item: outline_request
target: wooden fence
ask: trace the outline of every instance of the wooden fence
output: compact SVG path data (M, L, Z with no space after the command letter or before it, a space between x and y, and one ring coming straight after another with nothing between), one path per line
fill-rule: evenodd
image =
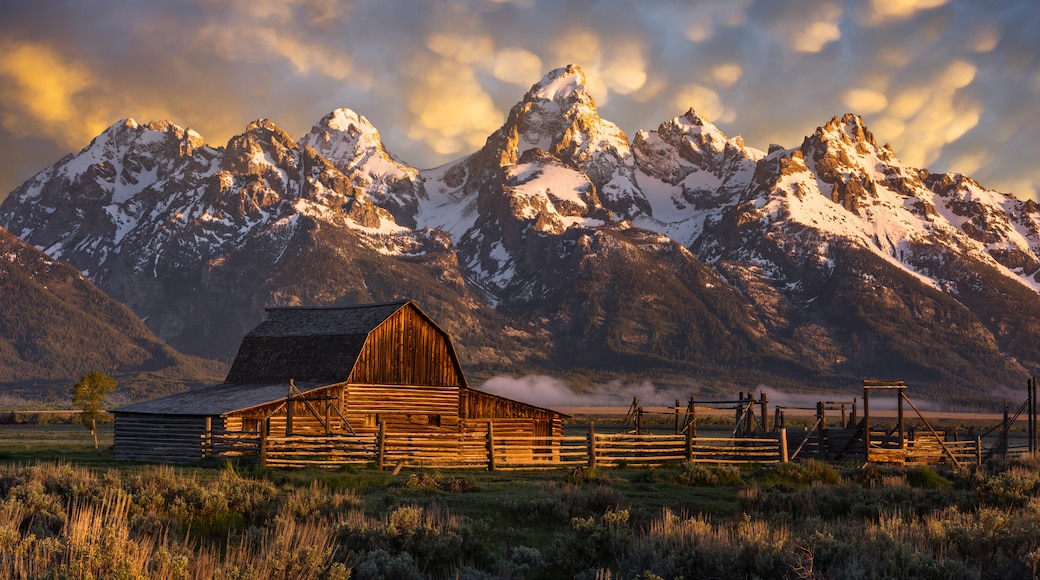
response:
M658 466L668 462L688 461L710 463L771 463L787 461L786 431L782 430L771 437L764 435L757 438L694 437L689 434L673 435L641 435L621 433L596 433L590 424L589 434L574 436L540 436L496 435L493 429L460 433L392 433L383 427L378 434L351 436L262 436L256 433L216 435L203 442L205 455L225 457L255 455L263 465L285 467L358 465L371 464L381 469L391 466L396 467L508 470L531 470L578 466Z

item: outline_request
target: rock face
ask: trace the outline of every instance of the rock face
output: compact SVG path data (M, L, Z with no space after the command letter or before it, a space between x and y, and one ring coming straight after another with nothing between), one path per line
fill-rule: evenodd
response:
M864 376L905 379L943 388L947 396L969 397L974 389L1015 385L1040 366L1040 214L1035 203L987 190L964 175L936 175L904 164L853 115L832 119L791 150L774 145L767 154L726 135L693 109L629 140L617 126L600 118L581 70L572 66L552 71L528 91L481 150L442 167L420 171L391 156L368 120L348 109L334 110L297 141L268 120L258 120L222 148L208 147L196 133L162 122L142 126L129 119L113 125L78 154L68 156L17 188L0 207L0 224L27 242L75 266L108 293L127 304L162 338L191 353L226 359L266 305L321 304L414 298L456 337L462 359L472 370L690 374L715 380L853 385Z

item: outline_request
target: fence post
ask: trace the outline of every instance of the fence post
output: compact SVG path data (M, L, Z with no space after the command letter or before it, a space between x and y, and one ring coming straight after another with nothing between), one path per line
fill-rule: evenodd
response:
M866 381L864 381L863 400L863 408L864 438L865 446L864 444L865 460L869 462L870 460L870 448L871 432L869 408L869 390L866 385Z
M204 458L209 456L212 452L212 419L208 415L205 419L205 433L203 441L202 457Z
M268 438L270 426L270 418L262 422L260 426L261 429L260 434L260 439L259 462L261 467L267 466L267 458Z
M379 426L379 432L377 442L377 467L381 472L384 468L385 454L386 422L381 422Z
M589 422L588 443L588 467L592 468L596 466L596 457L595 436L594 423L590 418Z
M763 389L760 393L760 404L761 426L763 432L769 432L768 423L768 403L766 393Z
M789 456L787 434L787 428L779 428L780 454L780 459L783 464L789 462Z
M1001 449L1003 462L1006 465L1008 457L1009 445L1009 430L1010 426L1009 415L1009 405L1005 399L1003 407L1003 414L1001 442Z
M693 449L694 429L690 428L686 432L686 437L685 441L686 449L686 461L692 461L693 457Z
M675 403L675 407L674 411L675 415L675 434L678 435L681 433L680 424L679 408L680 404L680 400L676 398Z
M976 454L976 465L982 466L982 451L981 436L976 436L975 442L976 442L975 450Z
M492 421L487 421L487 438L488 468L489 471L495 471L496 467L496 464L494 452L494 430Z
M817 402L817 416L819 423L819 429L817 434L818 442L817 457L821 460L825 459L827 451L825 444L824 434L826 425L826 409L823 401Z
M690 417L687 429L691 432L694 437L696 436L697 432L697 425L695 400L691 396L689 403L689 415Z
M900 442L900 448L904 450L907 449L907 443L905 435L904 422L904 408L903 401L906 396L903 390L900 388L897 392L899 393L897 409L897 414L898 430Z
M1037 441L1037 378L1030 377L1029 385L1030 397L1030 403L1029 414L1032 419L1030 426L1030 450L1035 453L1040 451L1040 446Z

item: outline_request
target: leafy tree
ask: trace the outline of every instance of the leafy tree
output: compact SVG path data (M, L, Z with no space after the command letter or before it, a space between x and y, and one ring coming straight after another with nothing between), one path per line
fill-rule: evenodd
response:
M100 416L105 395L116 387L117 383L112 377L97 371L93 371L84 375L74 387L73 400L73 405L81 409L80 418L81 423L89 429L95 444L95 450L99 449L97 434L97 421Z

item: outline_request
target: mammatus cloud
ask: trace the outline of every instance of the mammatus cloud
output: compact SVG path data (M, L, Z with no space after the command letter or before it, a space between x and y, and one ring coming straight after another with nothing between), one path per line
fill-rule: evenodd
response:
M688 41L695 43L701 43L712 39L718 31L728 28L738 28L747 22L748 16L747 12L752 4L751 0L734 0L729 2L701 2L685 7L682 12L685 19L683 34Z
M888 103L888 99L882 92L870 89L862 88L855 88L846 92L843 99L844 104L852 111L856 111L860 114L868 114L880 112L886 109Z
M501 126L505 117L479 83L473 68L464 64L439 61L430 62L421 59L413 65L419 72L410 79L411 85L408 89L407 107L414 120L408 130L408 137L424 143L438 153L446 155L459 155L473 151L483 145L488 135Z
M975 3L968 0L714 0L632 3L615 0L447 0L435 3L376 0L186 0L182 2L125 3L106 11L75 0L9 0L0 8L0 124L0 197L65 154L84 147L101 129L126 116L143 122L161 118L196 129L213 145L222 145L255 118L268 117L297 137L333 108L349 107L368 117L380 130L389 150L410 164L429 168L477 150L527 89L551 69L573 63L581 66L601 114L631 135L694 108L754 147L794 146L832 116L851 111L864 116L875 135L907 163L934 171L966 171L987 187L1024 196L1035 195L1040 172L1033 153L1040 148L1040 34L1040 3L1014 0Z
M896 20L906 19L921 11L937 8L947 4L948 0L869 0L867 23L871 25L877 25Z
M884 116L875 126L875 130L880 139L890 142L901 160L913 166L927 168L938 159L946 145L957 140L977 125L981 114L980 106L971 100L958 98L959 91L970 85L975 77L977 67L964 61L953 61L925 84L905 90L897 95L891 102L891 106L868 112L883 112ZM977 167L982 164L976 158L972 164ZM864 97L862 104L869 104Z
M535 53L519 48L507 48L496 53L495 58L493 72L496 78L511 84L527 87L534 83L531 79L538 79L544 72L544 66L541 59Z
M711 72L711 78L716 84L722 87L731 87L739 81L743 75L743 67L738 63L726 63L714 67Z
M679 88L675 95L673 103L675 110L685 110L693 106L699 114L715 122L732 122L735 117L735 113L726 109L718 93L711 89L697 84L693 84Z

